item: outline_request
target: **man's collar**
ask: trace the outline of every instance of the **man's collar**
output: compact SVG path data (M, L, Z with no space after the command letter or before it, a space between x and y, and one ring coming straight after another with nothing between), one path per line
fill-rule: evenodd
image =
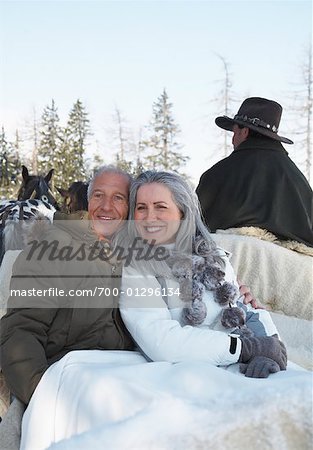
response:
M232 152L237 152L243 150L248 150L262 149L267 150L282 151L286 153L288 156L288 153L280 142L272 139L260 137L261 138L249 137L244 141Z
M88 211L78 211L70 214L61 213L57 211L54 216L54 222L56 226L66 231L72 235L75 239L80 240L86 243L90 244L94 244L97 242L101 242L101 247L110 247L110 240L103 237L99 238L94 231L92 227L92 222L89 218Z

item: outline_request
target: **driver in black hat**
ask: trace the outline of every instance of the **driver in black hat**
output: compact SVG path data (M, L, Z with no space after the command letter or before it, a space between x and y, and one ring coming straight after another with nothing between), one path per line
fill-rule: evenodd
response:
M277 102L257 97L245 99L238 112L233 119L226 116L217 117L215 122L219 127L234 132L232 141L234 150L231 155L220 161L204 173L201 177L197 188L197 192L205 220L210 230L214 232L218 229L226 229L235 227L252 226L268 230L282 240L294 240L313 248L313 232L312 228L313 216L313 192L306 178L289 157L281 142L288 144L294 144L290 139L278 135L278 129L282 113L282 107Z

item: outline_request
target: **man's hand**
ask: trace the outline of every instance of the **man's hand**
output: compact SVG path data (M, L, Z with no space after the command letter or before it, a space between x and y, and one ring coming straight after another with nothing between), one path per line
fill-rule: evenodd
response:
M250 303L253 308L256 309L265 309L265 307L257 302L257 301L253 296L251 292L249 287L244 284L240 281L238 280L240 294L245 297L244 298L243 303L247 305L248 304Z

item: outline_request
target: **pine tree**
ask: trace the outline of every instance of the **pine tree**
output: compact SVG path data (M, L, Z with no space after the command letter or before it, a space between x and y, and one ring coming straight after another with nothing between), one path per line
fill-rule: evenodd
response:
M70 135L69 131L67 127L60 129L60 140L61 142L59 147L56 151L56 161L62 161L62 167L57 172L54 172L54 185L59 188L67 188L73 182L75 177L73 177L75 156L73 154L70 141Z
M16 138L14 143L7 141L7 140L3 126L2 128L0 138L0 196L3 198L13 199L15 197L21 165L19 155L19 145L20 141L19 138L18 131L16 131Z
M21 142L20 136L18 130L16 130L15 137L15 142L11 145L10 158L10 166L11 180L12 184L14 184L13 188L15 191L15 186L19 181L19 176L21 172L20 150L20 146Z
M9 182L8 163L8 144L5 133L4 128L3 126L1 131L0 138L0 178L1 194L3 195L7 186Z
M95 152L97 153L94 153L92 163L92 168L91 172L89 176L92 176L99 168L105 164L105 162L102 156L99 152Z
M134 177L140 176L139 175L139 174L146 170L143 166L142 162L138 159L134 161L121 160L119 159L119 155L116 156L115 166L125 171Z
M144 148L149 151L150 155L145 158L145 164L148 168L158 170L170 170L176 172L185 164L189 157L183 156L180 152L181 145L177 144L176 137L180 132L180 128L175 122L172 113L173 104L169 102L169 99L165 89L164 89L162 94L153 105L153 113L149 128L149 138L143 141Z
M33 142L32 157L32 169L34 173L37 173L38 169L38 126L36 118L36 111L34 108L33 113L33 118L32 137Z
M84 157L85 157L86 145L86 141L87 137L90 133L90 129L88 115L81 101L78 99L74 104L72 109L69 114L68 122L64 134L65 151L68 152L67 157L67 166L64 168L65 172L65 178L69 184L75 181L84 180L86 177Z
M126 161L125 156L127 143L127 139L126 134L128 131L126 128L126 121L122 115L122 114L118 107L116 106L115 108L113 120L114 120L116 127L116 132L115 139L117 142L118 151L116 155L117 161Z
M62 173L64 165L62 159L62 154L60 153L61 139L61 133L62 131L59 124L59 118L56 106L54 101L52 98L51 106L46 106L43 112L40 134L40 139L38 151L38 171L43 174L45 174L52 168L54 168L54 173L53 180L57 186L62 177Z
M24 155L23 160L24 165L26 165L33 175L38 173L38 154L39 142L41 137L39 134L40 129L40 125L36 115L36 110L37 109L33 108L31 117L26 118L23 126L22 133L23 138L21 152Z

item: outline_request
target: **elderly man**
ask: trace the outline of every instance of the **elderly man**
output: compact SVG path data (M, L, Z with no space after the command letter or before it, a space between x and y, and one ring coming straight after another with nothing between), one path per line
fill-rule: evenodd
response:
M225 116L216 118L215 122L219 127L234 132L232 141L234 149L230 156L220 161L208 170L201 176L197 191L206 223L212 232L221 229L250 226L257 227L268 230L283 240L294 240L312 247L313 243L312 217L313 213L313 195L311 187L305 177L289 157L282 143L289 144L293 143L290 139L280 136L278 130L282 113L282 107L277 102L257 97L245 99L234 119Z
M110 256L110 239L121 227L128 214L128 196L131 177L122 171L109 166L99 170L91 181L88 193L89 201L88 212L82 212L69 217L62 216L56 217L53 225L44 230L42 238L33 240L27 248L20 253L14 266L11 285L11 295L8 302L8 312L1 320L1 367L8 385L13 395L27 405L42 376L50 365L72 350L94 349L115 350L133 350L133 342L124 326L117 308L121 274L121 264L115 258Z

